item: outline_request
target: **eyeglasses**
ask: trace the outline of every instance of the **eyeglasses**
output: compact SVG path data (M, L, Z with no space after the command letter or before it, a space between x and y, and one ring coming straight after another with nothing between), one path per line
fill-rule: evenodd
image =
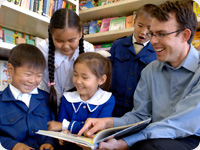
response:
M174 31L169 33L163 34L162 33L154 34L151 32L152 33L147 33L147 35L150 39L151 38L154 36L158 39L162 39L166 36L174 33L180 32L186 29L182 29L180 30Z

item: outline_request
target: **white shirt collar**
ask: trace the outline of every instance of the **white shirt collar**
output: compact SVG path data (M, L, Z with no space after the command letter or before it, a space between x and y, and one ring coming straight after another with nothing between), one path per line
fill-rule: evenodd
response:
M9 87L11 91L11 92L16 100L20 100L24 102L27 106L28 108L29 106L32 93L33 94L38 94L38 89L37 88L33 89L30 93L23 93L19 90L16 88L15 88L10 82Z
M75 51L71 59L69 60L68 56L63 55L59 50L56 50L55 53L55 68L61 67L59 66L63 63L62 62L66 60L67 61L75 61L79 54L79 46Z
M133 33L132 40L133 45L135 42L137 42ZM147 45L149 41L146 42L141 44L143 44L143 46L146 46Z
M99 105L103 104L108 101L112 94L111 92L103 91L103 90L99 88L99 89L89 100L85 101L84 101L80 98L80 94L76 91L72 92L66 92L63 94L67 101L71 103L73 107L75 112L79 112L78 111L80 107L83 103L87 104L87 106L90 112L93 112ZM76 108L73 104L73 103L77 103L80 102L79 106ZM90 105L94 105L98 106L94 108L92 106L92 109Z

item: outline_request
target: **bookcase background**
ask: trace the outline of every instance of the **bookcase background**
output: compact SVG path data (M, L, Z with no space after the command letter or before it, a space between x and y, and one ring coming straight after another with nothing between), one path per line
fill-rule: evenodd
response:
M20 7L11 3L5 1L1 4L0 11L0 26L15 30L43 38L47 38L48 34L47 30L50 19L46 17L40 15L36 13ZM79 16L83 22L88 22L92 20L96 20L110 17L114 17L118 16L118 17L131 15L136 10L143 5L149 3L149 0L126 0L114 3L113 3L84 10L79 11ZM132 34L134 30L134 27L128 28L120 30L103 32L85 35L84 39L93 44L99 44L112 42L117 39L124 36L128 36ZM14 45L1 42L0 45L0 56L6 54L6 58L8 52ZM158 5L168 0L154 0L150 3ZM65 0L75 4L79 2L79 0L73 1L75 0ZM179 0L182 1L187 1L185 0ZM175 1L177 0L170 0ZM199 25L200 27L200 22Z

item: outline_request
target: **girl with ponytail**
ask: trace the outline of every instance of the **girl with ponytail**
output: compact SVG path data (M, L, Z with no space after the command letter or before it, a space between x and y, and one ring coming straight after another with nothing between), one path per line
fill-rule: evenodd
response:
M41 41L38 47L43 53L47 62L47 66L44 72L43 78L41 86L43 86L44 90L48 91L50 94L49 101L51 109L52 109L57 117L57 108L60 103L60 99L63 93L74 87L72 80L73 74L73 66L74 62L79 55L80 54L86 52L90 52L94 51L93 45L88 42L83 40L82 25L79 16L73 11L69 9L59 9L51 16L50 23L48 27L48 32L49 36L48 39Z

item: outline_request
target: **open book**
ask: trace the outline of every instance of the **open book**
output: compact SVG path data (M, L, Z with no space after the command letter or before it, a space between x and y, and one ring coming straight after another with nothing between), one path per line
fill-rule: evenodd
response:
M110 138L116 138L116 139L124 137L132 134L138 132L144 128L150 123L151 119L149 119L136 123L132 124L118 127L109 128L101 131L96 134L93 138L89 138L82 136L78 136L75 134L65 133L54 131L50 131L40 130L35 134L39 134L55 138L64 140L70 142L80 145L87 146L85 147L90 147L91 149L95 149L98 145L99 142L104 141Z

